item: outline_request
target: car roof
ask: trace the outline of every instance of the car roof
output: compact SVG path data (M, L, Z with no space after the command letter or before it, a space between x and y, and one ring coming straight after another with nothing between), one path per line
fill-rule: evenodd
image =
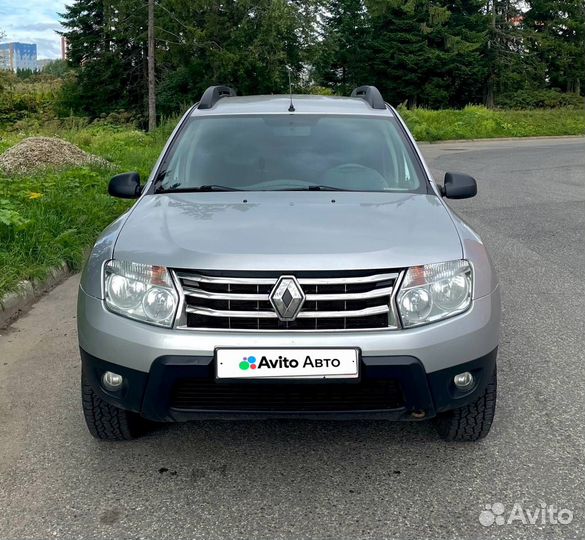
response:
M251 114L289 114L290 95L260 95L258 96L237 96L220 98L210 109L202 109L194 108L191 114L193 116ZM292 96L296 114L349 114L383 116L393 116L390 108L382 109L373 109L363 98L351 97L329 96L298 94Z

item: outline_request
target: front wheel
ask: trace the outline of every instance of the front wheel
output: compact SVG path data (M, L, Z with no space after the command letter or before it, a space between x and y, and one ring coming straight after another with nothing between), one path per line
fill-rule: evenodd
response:
M140 436L147 431L147 422L136 413L118 408L105 401L95 392L82 374L81 386L82 396L82 406L85 419L88 428L93 437L97 439L112 441L130 440Z
M496 406L497 386L497 373L495 365L494 371L490 380L485 390L474 402L468 404L463 407L442 413L437 416L435 420L435 425L438 433L441 438L447 441L476 441L485 437L489 432L494 418Z

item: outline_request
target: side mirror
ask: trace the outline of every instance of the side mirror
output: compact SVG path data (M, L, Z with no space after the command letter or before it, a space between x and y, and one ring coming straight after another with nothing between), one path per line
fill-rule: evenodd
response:
M108 188L109 194L115 197L126 199L135 199L140 196L142 189L140 182L140 175L136 172L128 172L130 173L125 173L114 176L110 181Z
M441 189L441 192L444 197L452 199L461 199L473 197L477 194L477 184L475 179L467 174L454 172L446 172L444 179L444 185Z

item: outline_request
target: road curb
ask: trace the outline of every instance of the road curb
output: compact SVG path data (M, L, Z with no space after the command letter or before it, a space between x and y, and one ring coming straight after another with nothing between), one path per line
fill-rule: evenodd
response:
M61 266L50 269L46 278L42 280L26 280L19 282L15 291L9 292L0 298L0 328L4 328L13 322L24 313L29 310L36 300L37 300L44 294L62 282L73 273L65 262Z
M584 139L585 135L561 135L559 136L539 136L517 137L498 137L488 138L466 139L453 139L447 140L425 141L417 141L417 144L422 145L432 145L441 144L458 143L481 142L502 142L538 140L561 140L565 139L567 140Z

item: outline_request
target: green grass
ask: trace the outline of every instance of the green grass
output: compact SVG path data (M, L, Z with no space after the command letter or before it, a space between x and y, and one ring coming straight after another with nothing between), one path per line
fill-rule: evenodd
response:
M468 106L461 110L430 110L426 109L402 110L400 112L417 141L435 141L459 139L473 139L507 137L585 135L585 110L574 108L519 110L491 110L481 106Z
M114 170L86 167L62 171L44 172L21 178L8 178L0 176L0 296L13 289L20 280L46 277L49 269L65 262L74 270L81 268L84 255L104 227L128 208L131 203L115 199L107 195L107 185L111 176L117 172L136 170L146 179L176 120L167 122L152 135L130 128L104 125L86 126L69 121L67 130L55 122L48 122L27 132L0 132L0 153L27 136L36 135L59 136L76 144L88 152L104 157L114 164ZM494 111L475 106L460 110L447 110L435 111L420 109L400 111L418 141L547 135L582 135L585 130L585 111L577 109Z
M24 279L41 279L47 276L49 269L65 262L75 271L81 267L87 248L91 246L102 229L129 207L131 203L110 197L107 193L107 185L111 176L117 172L137 170L143 178L147 177L163 146L173 124L168 124L152 135L133 130L108 127L100 127L60 132L60 136L77 144L85 150L104 157L114 163L116 169L110 170L91 167L76 168L63 171L48 171L27 177L13 178L0 177L0 297L8 291L13 290L18 282ZM12 135L0 134L0 152L23 138L25 134ZM44 131L43 135L55 135Z

